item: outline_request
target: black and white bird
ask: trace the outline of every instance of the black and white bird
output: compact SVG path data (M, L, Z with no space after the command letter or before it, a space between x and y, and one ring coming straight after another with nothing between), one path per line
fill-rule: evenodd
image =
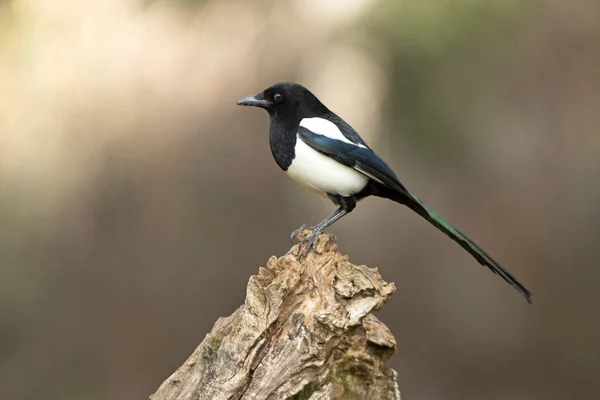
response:
M372 150L351 126L330 110L314 95L307 89L299 84L291 82L280 82L260 93L242 98L236 103L240 105L260 107L268 112L270 119L269 141L272 153L276 162L282 170L299 183L329 198L338 207L333 213L314 227L312 233L306 240L306 244L298 258L304 257L315 244L321 232L355 208L357 202L369 196L375 196L392 200L408 207L455 241L481 264L500 276L531 302L531 293L508 272L475 243L409 192L386 163Z

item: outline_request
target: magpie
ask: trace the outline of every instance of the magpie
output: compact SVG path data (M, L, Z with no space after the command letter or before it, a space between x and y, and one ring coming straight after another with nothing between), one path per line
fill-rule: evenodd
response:
M385 198L406 206L425 219L456 242L480 263L499 275L531 303L531 292L527 289L480 247L406 189L391 169L367 144L351 126L330 110L312 93L300 84L292 82L280 82L257 94L239 99L238 105L263 108L268 112L270 120L269 139L271 151L278 166L293 179L308 188L330 199L338 207L331 215L313 227L311 235L302 241L306 243L298 258L303 258L315 245L320 233L354 209L358 201L370 196ZM291 233L294 237L305 226Z

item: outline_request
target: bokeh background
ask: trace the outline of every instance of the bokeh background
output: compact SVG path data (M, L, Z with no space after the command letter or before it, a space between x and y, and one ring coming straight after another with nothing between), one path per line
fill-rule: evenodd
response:
M597 0L497 1L455 0L139 1L133 0L0 0L0 399L144 399L184 361L220 316L228 315L243 302L247 280L272 254L281 255L289 249L288 234L301 224L318 222L331 211L333 205L294 184L276 167L268 147L266 112L235 106L236 100L285 79L303 83L353 126L397 172L404 184L494 255L534 293L533 306L431 226L403 207L378 199L368 199L332 229L351 261L378 267L385 278L396 283L398 292L378 315L396 334L400 350L389 362L398 372L403 399L593 399L600 393L600 7Z

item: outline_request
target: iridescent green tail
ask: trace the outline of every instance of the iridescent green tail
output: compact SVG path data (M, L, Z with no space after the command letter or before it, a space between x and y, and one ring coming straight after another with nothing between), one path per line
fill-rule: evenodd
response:
M501 276L507 282L523 295L528 302L532 302L532 293L527 289L503 267L473 241L453 226L436 212L432 210L416 197L407 192L405 193L398 193L398 197L394 199L399 202L406 205L459 244L464 249L468 252L481 264L487 267L493 272Z

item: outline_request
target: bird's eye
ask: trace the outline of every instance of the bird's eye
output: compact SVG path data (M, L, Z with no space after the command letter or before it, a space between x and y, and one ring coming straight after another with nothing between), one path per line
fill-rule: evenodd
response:
M274 94L273 98L275 102L281 102L283 98L283 95L280 93L278 92Z

